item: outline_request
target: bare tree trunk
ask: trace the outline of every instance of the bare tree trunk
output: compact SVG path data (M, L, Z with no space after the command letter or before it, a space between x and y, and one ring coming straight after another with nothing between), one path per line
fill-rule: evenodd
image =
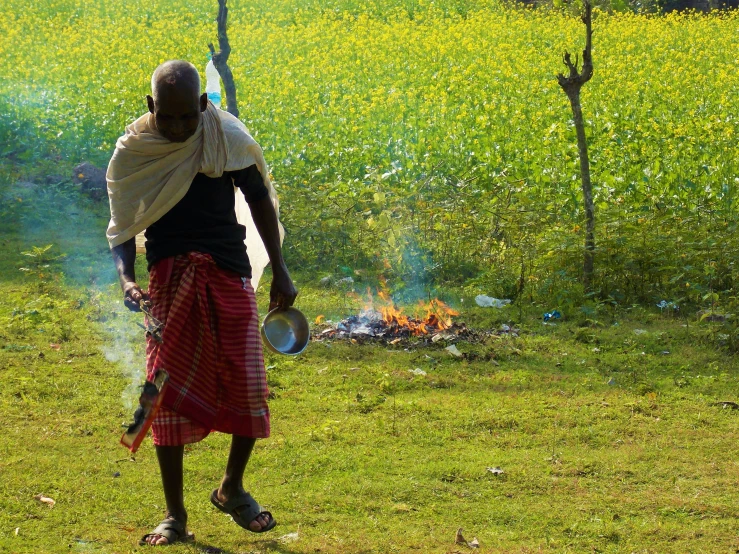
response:
M208 44L212 57L213 62L223 82L226 95L226 101L227 111L238 118L239 114L236 97L236 88L233 75L227 63L231 50L227 34L227 25L228 9L226 5L227 0L219 0L219 10L217 19L218 31L218 39L220 51L216 52L212 43Z
M569 98L573 114L574 125L576 129L580 162L581 181L586 219L584 260L583 269L583 283L587 293L591 291L594 268L595 238L595 216L587 144L579 92Z
M581 180L586 219L584 259L583 264L583 285L586 293L592 292L595 250L595 212L592 191L587 143L580 99L580 91L583 85L592 78L593 73L592 54L592 6L589 1L585 0L584 5L585 11L581 19L586 27L586 45L583 51L583 64L581 73L577 68L578 60L573 64L569 52L564 52L563 61L569 71L569 75L558 74L558 81L570 101L577 136L580 165Z

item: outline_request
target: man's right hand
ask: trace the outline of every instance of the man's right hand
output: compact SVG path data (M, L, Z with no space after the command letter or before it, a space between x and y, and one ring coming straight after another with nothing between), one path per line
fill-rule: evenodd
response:
M115 263L124 297L124 303L127 308L132 311L140 312L140 303L142 299L148 300L148 297L142 290L136 282L135 271L136 248L135 243L135 239L132 238L127 241L110 249Z
M137 283L133 281L129 281L123 285L124 301L125 306L130 310L136 312L140 311L140 302L143 300L149 301L148 295L144 293Z

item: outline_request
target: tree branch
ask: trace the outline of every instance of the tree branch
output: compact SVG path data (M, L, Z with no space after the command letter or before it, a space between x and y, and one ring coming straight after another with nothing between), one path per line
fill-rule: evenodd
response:
M578 71L579 60L577 56L574 65L571 60L571 56L569 52L565 52L563 56L563 62L569 71L568 77L561 73L557 75L560 86L564 89L568 96L579 89L592 78L593 74L592 51L592 4L586 0L584 3L584 12L581 18L586 27L586 43L583 53L583 63L582 70Z
M586 0L585 3L585 12L582 17L582 20L586 27L586 45L583 51L583 66L581 76L583 84L591 79L593 75L592 50L592 4Z
M233 76L227 62L231 52L231 49L227 34L227 25L228 9L226 5L227 0L219 0L219 10L217 18L218 40L220 50L217 53L212 43L208 44L212 57L213 62L223 82L226 95L226 99L227 111L236 117L240 116L236 98L236 88Z
M570 75L569 75L568 79L572 79L578 75L577 64L577 60L574 65L571 61L571 55L569 52L565 52L563 56L563 63L568 67ZM560 80L561 85L561 80L564 76L560 74L558 77Z

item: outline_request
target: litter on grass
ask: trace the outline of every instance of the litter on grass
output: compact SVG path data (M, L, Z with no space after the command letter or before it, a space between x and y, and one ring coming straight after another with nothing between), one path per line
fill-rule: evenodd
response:
M545 322L549 322L553 320L560 319L562 318L562 314L558 311L556 310L551 311L553 312L548 312L543 315L543 321Z
M463 357L463 356L462 352L458 349L456 345L453 344L445 348L445 350L455 357L459 358Z
M511 299L499 299L485 295L480 294L475 297L476 304L480 307L487 307L502 308L510 304L511 304Z
M719 401L721 402L716 402L711 405L716 406L720 406L725 409L728 409L739 410L739 404L735 402L731 401Z

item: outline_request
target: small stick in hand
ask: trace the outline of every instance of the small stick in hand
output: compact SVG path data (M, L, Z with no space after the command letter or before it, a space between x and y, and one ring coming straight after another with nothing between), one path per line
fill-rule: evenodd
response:
M162 343L163 341L162 335L164 324L153 316L150 310L151 304L149 301L142 299L139 305L140 310L146 315L146 333L152 337L156 342Z

